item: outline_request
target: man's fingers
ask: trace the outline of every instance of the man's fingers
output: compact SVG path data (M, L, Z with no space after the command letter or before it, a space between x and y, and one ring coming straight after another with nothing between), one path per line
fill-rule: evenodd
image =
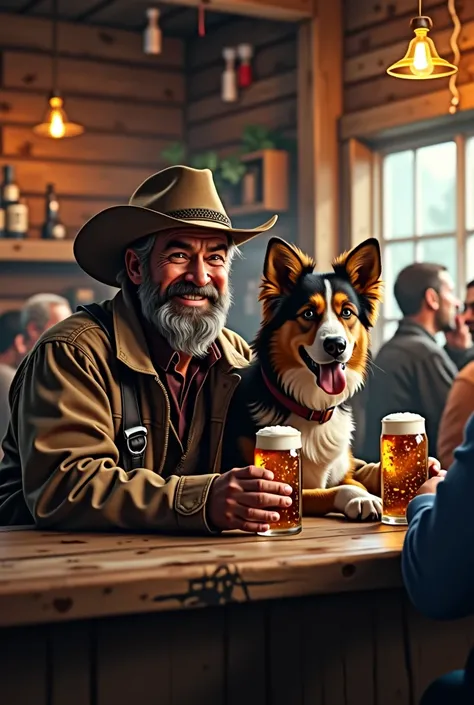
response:
M274 476L273 472L264 468L259 467L253 465L243 468L233 470L234 475L240 479L262 478L266 480L273 480Z
M240 519L257 523L274 523L280 520L280 515L277 511L260 509L253 507L241 506L237 505L235 509L235 515Z
M253 521L250 519L248 519L234 515L228 520L228 524L225 528L228 530L239 530L251 533L265 532L269 530L270 524L264 521Z
M270 528L269 524L264 524L249 522L243 522L238 528L243 531L247 532L256 533L262 533L267 532Z
M278 507L282 508L291 506L292 502L290 497L268 493L254 492L243 492L234 498L238 504L246 507L263 508L276 508Z
M275 495L291 495L292 491L292 486L282 483L268 480L261 478L257 479L246 479L248 480L241 479L239 485L244 492L254 492L269 493Z

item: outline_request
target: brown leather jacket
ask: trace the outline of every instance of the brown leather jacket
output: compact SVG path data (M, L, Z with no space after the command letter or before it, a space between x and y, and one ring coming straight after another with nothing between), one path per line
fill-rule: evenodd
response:
M11 421L3 445L5 456L0 465L0 525L35 524L40 527L70 530L106 530L115 529L196 532L209 532L205 510L209 489L221 468L223 432L230 402L240 379L237 371L247 365L250 359L249 346L237 335L225 329L217 340L224 355L212 368L195 406L187 448L183 448L170 421L170 404L165 390L152 364L143 332L132 302L126 290L102 305L113 314L116 345L115 355L106 334L85 312L77 313L47 331L17 371L10 393ZM136 372L142 421L148 433L144 467L128 472L119 466L120 454L116 442L121 426L122 412L119 372L116 357ZM378 483L378 466L367 466L356 460L361 481Z
M165 389L154 369L136 312L127 292L119 292L113 300L103 303L104 307L113 312L117 357L137 373L138 395L143 425L147 428L148 436L144 467L128 473L119 466L119 451L115 441L121 426L122 410L118 366L108 338L99 325L83 312L75 314L46 332L17 372L10 392L11 422L3 445L5 456L0 466L0 525L35 523L39 526L75 530L93 530L113 528L191 532L208 531L205 514L205 506L210 486L219 471L223 429L229 403L240 378L234 370L246 366L250 358L249 346L236 334L224 329L218 340L223 355L210 372L204 388L209 387L209 405L199 394L189 434L188 448L183 449L170 422L170 405ZM206 442L206 469L195 467L203 437Z

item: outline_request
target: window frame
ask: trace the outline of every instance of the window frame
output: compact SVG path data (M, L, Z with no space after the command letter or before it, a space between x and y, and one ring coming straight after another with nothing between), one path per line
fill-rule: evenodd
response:
M468 281L468 265L467 248L470 237L474 238L474 230L467 230L467 186L466 155L467 143L469 139L474 139L474 127L463 129L458 126L452 125L450 129L443 129L433 130L422 135L418 133L406 137L394 138L371 145L377 164L378 186L376 193L377 202L375 206L376 218L376 227L382 255L384 260L387 243L414 242L415 256L417 256L417 248L424 238L431 240L455 236L457 251L457 279L455 283L457 295L464 301L465 287ZM384 234L384 200L383 163L386 156L398 152L412 150L416 151L424 147L435 145L450 141L454 142L456 147L456 200L455 205L456 225L453 232L422 236L416 234L406 237L385 239ZM374 346L377 347L384 342L383 332L385 325L400 319L385 316L385 305L383 304L378 322L374 334ZM414 186L416 199L416 179Z

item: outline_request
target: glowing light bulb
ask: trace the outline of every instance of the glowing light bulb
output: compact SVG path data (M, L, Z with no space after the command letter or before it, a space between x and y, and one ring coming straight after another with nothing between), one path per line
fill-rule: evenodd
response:
M62 115L60 110L53 110L51 113L50 122L50 126L49 130L50 134L53 138L59 138L63 137L66 131Z
M417 36L415 43L413 59L410 65L410 70L414 76L425 77L431 75L434 69L430 48L430 47L426 39L426 30L418 30L414 30Z

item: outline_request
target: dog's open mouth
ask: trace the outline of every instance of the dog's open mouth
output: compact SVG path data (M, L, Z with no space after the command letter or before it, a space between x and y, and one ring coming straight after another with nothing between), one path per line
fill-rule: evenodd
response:
M325 364L320 364L316 363L301 345L299 351L302 359L308 368L315 376L317 385L326 393L330 395L337 395L342 393L346 387L345 364L337 361Z

